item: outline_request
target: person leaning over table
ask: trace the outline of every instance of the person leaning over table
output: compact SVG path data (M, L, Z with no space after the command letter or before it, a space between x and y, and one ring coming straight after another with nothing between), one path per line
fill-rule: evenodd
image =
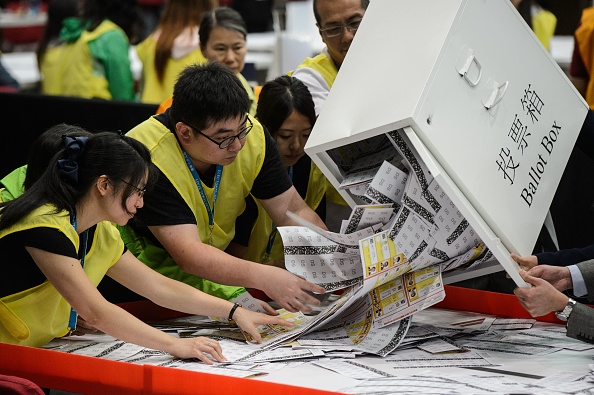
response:
M113 133L105 132L86 137L64 137L65 148L54 157L41 177L17 199L0 204L0 246L5 262L11 263L10 268L0 279L0 342L32 346L42 346L56 337L64 336L75 329L78 314L92 327L125 341L164 351L181 358L197 358L211 364L207 354L217 361L225 361L220 345L214 340L205 338L181 339L169 335L145 324L119 307L106 301L95 287L105 274L162 306L185 312L234 319L242 329L261 340L256 327L261 324L291 325L279 318L252 312L226 301L216 298L160 275L139 262L125 247L114 224L124 224L142 207L145 188L150 187L155 175L148 150L139 141Z
M145 205L121 232L128 248L143 262L161 273L192 285L210 294L231 300L246 291L241 286L260 289L286 309L292 311L310 311L308 304L320 304L308 291L323 293L324 289L281 269L239 259L224 252L234 236L236 218L244 211L246 197L251 193L266 210L272 219L279 225L294 225L285 212L289 210L320 227L326 227L318 216L308 207L292 185L279 157L274 141L263 129L260 123L247 114L249 101L245 90L233 71L217 62L200 65L192 65L184 70L175 84L172 106L163 113L150 118L128 132L128 136L138 139L149 147L154 163L159 170L159 179L154 189L145 196ZM273 312L270 306L262 304L267 311Z
M59 124L50 128L36 138L31 146L27 159L27 164L15 169L0 180L0 202L4 202L12 200L22 195L26 189L30 188L41 176L49 164L54 155L63 149L63 135L67 135L70 137L91 136L91 133L77 126L64 124Z

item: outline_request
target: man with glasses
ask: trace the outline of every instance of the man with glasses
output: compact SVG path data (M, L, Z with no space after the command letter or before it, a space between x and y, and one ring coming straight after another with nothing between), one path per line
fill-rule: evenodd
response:
M321 227L326 227L318 216L307 206L293 186L283 166L274 141L248 113L250 103L244 88L232 71L216 62L200 66L194 64L183 71L176 82L170 109L145 121L130 131L128 135L146 144L160 173L156 187L144 195L144 206L121 232L128 248L143 262L164 275L185 282L210 294L230 300L245 292L244 287L260 289L283 307L291 311L310 311L308 304L320 303L307 292L323 293L323 289L296 276L285 270L239 259L224 252L234 235L236 218L244 211L246 197L251 194L260 202L274 221L280 225L295 225L285 213L289 210Z
M313 58L308 58L298 66L292 75L301 80L307 85L314 100L317 115L319 115L321 108L325 101L333 84L339 69L342 64L361 21L369 4L369 0L313 0L313 6L316 23L322 39L326 46L323 53Z

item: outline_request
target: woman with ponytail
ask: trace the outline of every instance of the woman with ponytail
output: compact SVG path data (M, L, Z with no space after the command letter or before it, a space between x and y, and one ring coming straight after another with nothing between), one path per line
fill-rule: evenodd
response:
M231 318L257 341L261 340L256 328L261 324L291 325L278 318L248 311L230 302L207 295L191 287L160 275L137 260L125 247L114 224L124 225L143 205L143 192L152 185L155 173L148 150L143 144L133 139L113 133L99 133L89 136L63 136L64 147L51 161L45 172L19 198L0 204L0 249L3 254L3 272L0 276L0 342L31 346L42 346L54 338L65 336L76 329L76 322L79 315L92 327L125 341L164 351L181 358L198 358L207 363L225 361L219 342L202 337L187 339L175 338L145 324L117 306L106 301L95 287L106 274L126 287L164 307L188 313Z

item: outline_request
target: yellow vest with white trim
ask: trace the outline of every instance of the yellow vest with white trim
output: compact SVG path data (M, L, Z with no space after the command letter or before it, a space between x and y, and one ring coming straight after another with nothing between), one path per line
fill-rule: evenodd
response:
M338 70L335 65L331 58L324 53L318 55L313 58L307 58L296 68L310 68L320 73L330 88L332 87L338 73Z
M248 98L250 102L250 108L248 112L250 115L255 116L257 108L257 101L254 90L253 89L247 80L241 73L237 73L236 75L237 77L240 81L245 90L248 95Z
M254 199L258 208L258 216L251 233L245 259L256 262L263 263L284 258L284 250L281 236L277 233L269 256L266 256L266 251L270 235L273 231L272 224L272 220L264 209L256 199ZM311 164L306 194L304 201L314 211L317 209L326 193L327 185L327 179L312 160Z
M68 331L68 324L71 307L68 303L48 280L32 288L0 299L0 342L37 347L42 346L56 337L64 336ZM91 247L85 258L85 272L93 284L97 286L109 268L119 260L124 249L123 243L115 226L108 222L102 222L97 225ZM18 223L0 232L0 238L19 231L41 227L57 229L67 236L78 252L80 247L79 236L71 224L69 215L66 211L56 214L52 212L56 209L51 205L45 205L34 210ZM17 262L6 262L6 264L20 264Z
M339 71L329 56L323 53L311 58L307 58L296 68L310 68L320 73L330 88L331 89ZM329 181L327 181L327 200L330 202L345 206L349 205L346 202Z
M252 118L253 128L246 138L245 145L231 164L224 166L215 207L214 225L211 236L208 213L196 183L186 164L181 148L174 134L164 125L153 116L126 134L144 143L151 152L153 162L169 180L192 211L196 219L198 232L202 242L207 243L221 250L225 250L235 235L235 220L245 209L245 197L250 193L256 177L261 170L265 156L266 145L264 130L258 121ZM153 245L148 239L140 237L133 232L129 226L119 229L127 246L140 260L155 270L168 277L181 281L212 295L230 300L246 291L242 288L221 285L184 272L178 266L164 248ZM214 189L202 183L206 195L210 205L213 201Z
M93 72L93 58L89 46L89 42L93 41L109 31L118 30L125 36L123 30L111 21L105 20L92 32L85 30L75 42L61 45L47 51L41 64L42 82L42 93L53 95L61 95L88 98L112 99L112 97L106 77Z

